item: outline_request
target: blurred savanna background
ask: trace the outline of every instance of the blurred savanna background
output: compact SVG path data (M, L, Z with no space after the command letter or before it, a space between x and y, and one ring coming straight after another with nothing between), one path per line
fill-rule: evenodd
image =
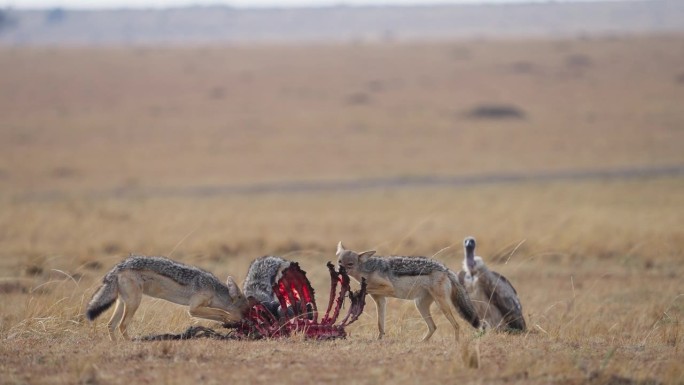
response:
M229 383L445 383L683 384L684 252L684 2L650 1L511 3L426 6L373 5L233 7L223 5L136 9L108 7L95 9L4 7L0 12L0 384ZM109 342L106 327L109 311L91 325L83 310L105 273L128 254L163 255L242 282L251 259L276 254L300 262L317 290L319 305L327 302L328 275L324 262L334 261L337 241L354 250L374 249L381 255L420 255L432 257L459 271L463 259L462 240L470 234L478 239L478 252L492 269L504 274L517 289L530 330L520 335L478 334L463 321L460 341L455 343L448 323L435 306L432 310L439 329L429 343L418 343L426 327L411 301L389 300L386 338L378 342L374 302L369 298L365 312L342 341L219 341ZM130 327L133 336L181 332L194 323L218 328L215 323L190 318L184 307L146 297Z

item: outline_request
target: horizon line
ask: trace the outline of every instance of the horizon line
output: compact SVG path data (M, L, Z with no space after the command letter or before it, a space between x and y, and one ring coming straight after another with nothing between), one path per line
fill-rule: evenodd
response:
M554 5L566 3L612 3L629 2L633 3L644 2L659 2L668 0L466 0L421 2L421 1L395 3L390 0L379 4L371 4L355 2L333 1L322 4L315 3L305 4L257 4L243 5L226 2L211 1L205 2L195 2L189 1L185 4L176 4L163 6L152 4L143 5L129 4L116 5L110 4L99 7L90 5L65 5L61 4L29 6L19 6L12 4L0 4L0 11L50 11L54 10L75 11L150 11L176 10L198 8L225 8L239 10L267 10L290 9L323 9L346 8L367 9L386 8L416 8L464 6L537 5Z

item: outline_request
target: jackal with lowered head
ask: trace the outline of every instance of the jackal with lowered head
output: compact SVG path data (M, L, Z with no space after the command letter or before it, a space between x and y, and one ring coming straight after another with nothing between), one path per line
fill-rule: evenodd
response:
M290 266L291 262L276 256L264 256L254 260L250 265L243 286L243 294L251 301L255 300L263 304L273 315L280 316L280 304L273 289L275 284L282 275L282 271Z
M429 328L422 341L427 341L437 329L430 313L430 305L435 301L454 328L456 341L458 340L460 328L455 316L456 312L471 325L476 328L481 328L481 322L463 286L459 283L457 275L439 262L425 257L405 257L401 256L381 257L374 257L375 251L367 251L360 253L345 249L339 241L336 253L339 265L345 268L349 275L358 281L365 277L367 284L367 291L376 303L378 320L379 339L385 334L384 322L387 297L414 300L416 307Z
M276 283L281 279L283 271L289 267L292 262L276 256L264 256L253 260L249 267L247 275L243 284L243 292L250 303L259 302L264 305L271 314L278 318L286 316L283 312L279 301L273 288ZM312 319L313 315L311 306L307 303L307 318ZM291 316L295 313L291 306L288 306L287 315ZM292 305L299 306L296 303Z
M118 300L115 310L108 324L110 339L115 340L115 331L117 327L123 336L128 340L127 327L140 304L143 294L182 305L188 305L190 316L222 322L239 321L250 306L233 278L229 276L225 284L212 274L196 267L183 264L164 257L131 256L113 267L104 277L102 286L95 292L87 307L86 316L92 321L109 308L114 302Z

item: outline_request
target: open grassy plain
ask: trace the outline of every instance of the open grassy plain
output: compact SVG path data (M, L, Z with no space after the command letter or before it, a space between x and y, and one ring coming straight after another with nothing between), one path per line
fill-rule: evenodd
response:
M248 383L448 383L623 384L684 383L684 284L684 179L680 172L658 177L540 180L534 175L591 170L681 168L684 161L684 40L680 35L553 41L464 41L445 43L106 48L1 48L0 58L0 384ZM241 281L252 258L268 253L299 260L319 293L319 304L327 300L325 262L333 259L337 240L354 249L377 249L379 254L429 255L458 270L463 256L461 242L466 235L478 237L478 253L517 287L530 330L522 335L487 334L478 338L464 323L459 344L454 344L446 319L433 308L438 330L430 343L418 343L426 327L411 302L389 301L387 339L376 341L375 307L371 300L347 340L321 343L300 340L256 341L108 342L105 325L109 312L91 326L83 317L84 307L106 271L131 252L171 257ZM437 187L377 187L252 193L229 189L273 182L336 182L412 176L483 176L504 175L493 182ZM192 324L215 325L191 319L182 307L146 298L130 327L132 336L180 331ZM471 110L485 106L517 112L504 118L472 117ZM507 181L509 173L532 175L530 181Z

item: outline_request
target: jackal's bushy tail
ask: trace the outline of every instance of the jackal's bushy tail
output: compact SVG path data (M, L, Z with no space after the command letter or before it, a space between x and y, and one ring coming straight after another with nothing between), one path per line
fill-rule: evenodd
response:
M103 280L103 284L94 294L87 307L86 316L91 321L98 317L102 313L108 309L116 300L118 296L118 283L115 275L111 274L107 274Z
M468 294L462 284L458 280L456 274L450 271L449 276L452 286L451 298L460 315L474 327L478 329L481 325L481 320L476 312Z

